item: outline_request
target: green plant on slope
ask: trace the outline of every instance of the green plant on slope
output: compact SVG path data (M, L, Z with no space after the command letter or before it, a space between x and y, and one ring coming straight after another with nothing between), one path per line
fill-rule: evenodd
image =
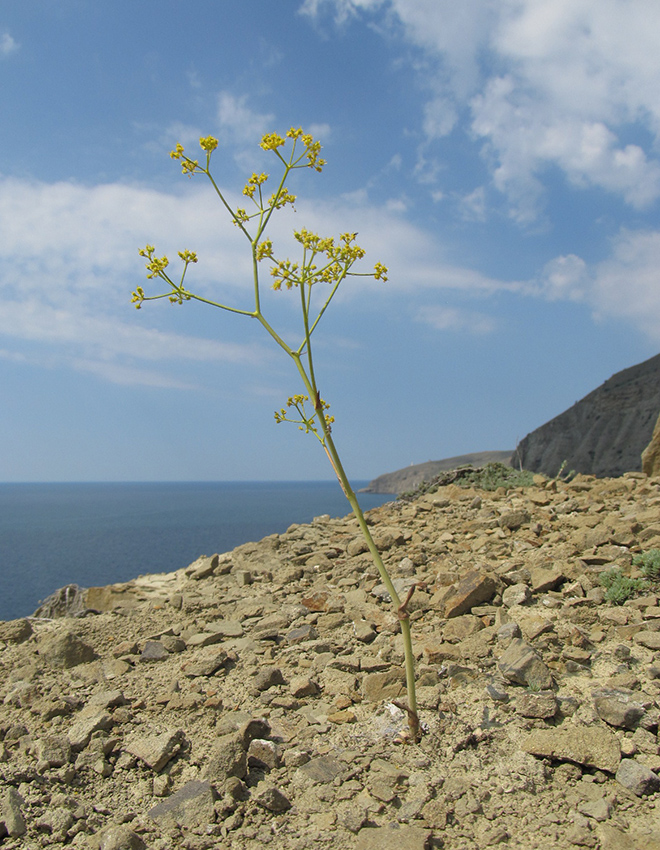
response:
M533 486L533 473L525 470L518 470L499 462L491 462L482 467L465 466L443 472L429 480L421 482L415 489L399 494L398 499L404 501L410 501L422 495L435 492L440 487L454 483L462 487L476 487L488 491L493 491L502 486L507 490L519 487Z
M655 548L634 557L632 563L636 566L640 566L643 574L652 581L656 581L660 580L660 549Z
M355 241L356 233L344 233L338 238L322 237L303 228L293 234L301 255L298 261L276 257L274 245L266 233L274 212L294 204L296 197L287 190L285 183L294 170L308 168L320 172L326 162L320 157L321 144L300 129L291 128L284 138L273 132L263 137L259 146L277 157L283 175L268 198L264 192L269 175L253 173L243 190L249 210L232 207L210 172L211 157L219 142L211 136L199 139L205 161L203 165L187 155L179 143L170 155L181 163L183 173L191 177L199 173L206 176L233 223L246 238L251 253L253 308L241 309L199 296L186 287L186 276L190 266L198 261L197 255L188 249L178 253L184 267L178 279L170 278L168 257L157 257L154 246L148 245L139 252L146 260L147 278L161 280L167 287L166 292L147 295L142 287L136 288L132 300L139 310L144 302L164 298L175 304L195 300L257 321L294 364L304 391L289 398L285 406L275 413L276 422L293 422L303 431L314 435L324 450L357 520L374 562L388 591L400 622L404 647L408 704L406 708L411 738L416 741L421 733L416 704L414 660L407 607L412 591L405 600L401 600L384 565L343 466L332 435L333 418L328 412L328 403L321 397L312 354L312 336L341 283L349 276L364 276L386 281L387 268L378 262L371 273L352 272L354 264L364 257L365 252ZM270 324L262 309L262 284L260 270L264 265L269 267L273 290L297 290L302 314L302 334L295 343L289 343Z
M643 579L635 579L625 576L620 569L613 568L604 572L600 575L600 582L602 586L606 588L605 600L617 605L621 605L646 588L648 583Z

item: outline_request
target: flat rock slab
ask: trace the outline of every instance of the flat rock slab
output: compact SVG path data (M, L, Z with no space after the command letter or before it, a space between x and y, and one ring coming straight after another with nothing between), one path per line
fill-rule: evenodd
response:
M619 743L615 734L607 729L599 727L561 727L559 728L534 730L522 744L522 749L526 752L538 757L552 758L561 761L568 761L612 773L616 772L621 761L621 753Z
M214 821L214 804L215 796L211 784L207 782L194 780L188 782L177 792L151 809L148 813L149 817L156 821L165 820L173 820L176 824L184 826L189 829L205 826Z
M471 571L461 579L457 585L452 588L444 598L444 616L448 619L468 613L474 607L490 601L495 594L497 587L496 583L492 576L475 571Z
M633 636L634 642L652 650L660 650L660 632L650 631L641 631Z
M155 772L159 772L180 750L186 736L181 729L174 732L166 732L160 735L139 737L135 738L126 745L126 751L137 757Z
M346 765L331 756L319 756L302 765L298 768L297 773L301 776L316 783L327 783L331 782L345 770Z
M357 836L356 850L425 850L429 847L432 834L431 830L419 827L393 825L382 827L361 829Z

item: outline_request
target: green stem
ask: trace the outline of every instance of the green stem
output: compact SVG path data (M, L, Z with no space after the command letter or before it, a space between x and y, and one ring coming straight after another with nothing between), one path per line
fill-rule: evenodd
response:
M411 736L416 742L419 738L420 728L417 709L414 657L409 616L403 608L402 603L375 543L356 495L349 481L331 435L330 427L327 423L321 406L317 388L305 372L299 356L293 351L292 356L312 402L317 405L317 417L323 433L322 443L344 493L352 509L378 572L390 596L400 622L404 649L406 683L408 699L408 722ZM310 341L308 335L307 340L308 352L310 349Z

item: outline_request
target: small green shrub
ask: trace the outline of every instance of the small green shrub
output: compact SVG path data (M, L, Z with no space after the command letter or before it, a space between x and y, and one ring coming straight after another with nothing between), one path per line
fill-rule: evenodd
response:
M474 487L489 491L493 491L502 486L507 490L519 487L527 487L533 484L533 473L525 470L517 470L499 462L493 462L481 467L466 466L444 472L427 481L421 482L415 489L401 493L398 500L411 501L425 494L435 492L440 487L454 483L463 487Z
M632 563L636 566L640 566L643 574L649 579L655 581L660 580L660 549L655 548L634 557Z
M602 586L606 588L605 600L617 605L621 605L646 588L647 584L644 579L634 579L624 575L620 569L614 568L602 573L600 577L600 582Z

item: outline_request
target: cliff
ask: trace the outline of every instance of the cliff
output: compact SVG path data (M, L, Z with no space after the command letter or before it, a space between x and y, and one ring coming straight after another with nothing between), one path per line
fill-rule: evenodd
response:
M617 373L566 411L526 436L519 445L513 459L513 465L554 477L564 463L565 469L601 477L617 477L626 472L641 470L641 454L650 441L660 406L660 354L648 360Z

